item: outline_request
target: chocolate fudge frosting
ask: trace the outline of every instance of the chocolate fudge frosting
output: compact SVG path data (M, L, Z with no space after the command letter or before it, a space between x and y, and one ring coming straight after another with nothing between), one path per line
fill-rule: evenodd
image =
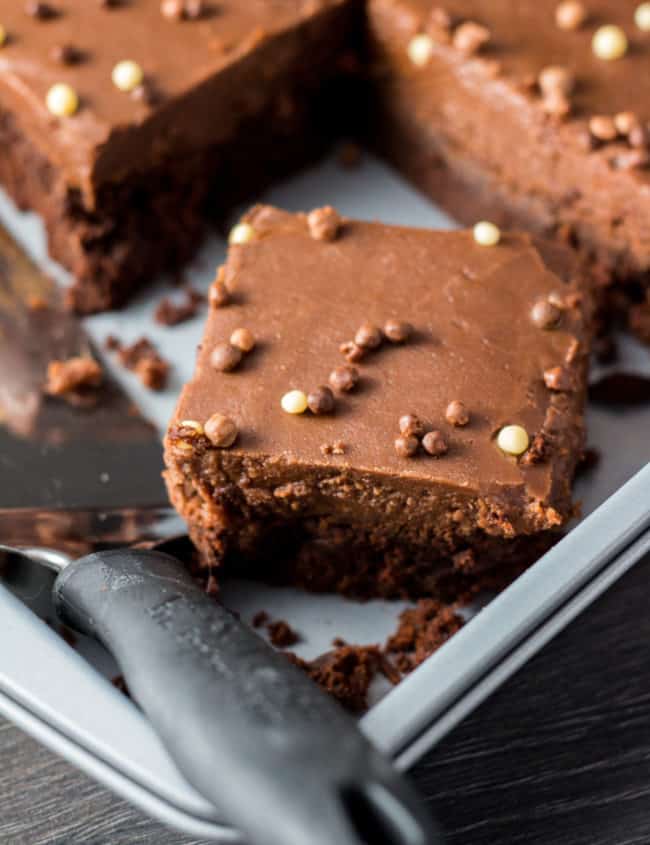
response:
M53 14L27 14L25 2L3 3L0 22L8 35L0 53L0 107L13 113L22 131L37 142L43 155L63 172L68 185L81 189L86 207L91 208L99 184L118 181L133 170L147 170L167 155L193 151L227 138L246 116L259 111L275 77L281 76L298 43L309 43L309 31L319 17L347 4L347 0L254 0L198 3L204 10L193 19L171 19L162 14L160 0L140 0L100 3L83 0L54 0L46 5ZM148 96L139 96L119 90L110 79L114 66L125 59L136 62L143 71ZM79 98L79 110L70 117L55 118L46 107L47 91L58 82L72 86ZM61 48L73 48L74 61L61 61ZM260 74L265 80L265 90L259 89Z
M542 430L552 395L541 378L544 370L564 363L577 335L584 344L585 338L570 316L558 330L544 332L533 323L529 314L536 301L562 289L558 271L568 280L572 264L563 250L544 246L547 263L529 235L509 234L494 248L478 246L470 231L448 232L420 230L349 221L336 241L323 243L310 236L305 217L261 206L246 216L257 234L253 242L232 248L226 282L234 289L235 303L211 313L193 381L185 389L175 418L204 421L217 411L236 419L241 437L234 451L271 455L291 461L340 466L351 464L363 471L439 482L475 491L526 484L532 495L544 499L551 494L553 462L524 468L497 448L493 437L504 424L518 423L532 433ZM293 387L307 392L327 382L330 371L345 361L338 349L366 321L382 327L390 317L410 322L418 333L410 343L382 348L356 365L361 373L360 388L345 397L334 414L292 416L281 412L280 398ZM449 432L451 447L445 458L408 460L396 454L394 446L400 416L410 412ZM216 372L210 362L212 349L241 325L251 330L257 346L241 368L229 373ZM471 412L471 424L452 430L444 421L445 408L453 400L461 400ZM340 439L348 446L344 457L324 458L320 446Z

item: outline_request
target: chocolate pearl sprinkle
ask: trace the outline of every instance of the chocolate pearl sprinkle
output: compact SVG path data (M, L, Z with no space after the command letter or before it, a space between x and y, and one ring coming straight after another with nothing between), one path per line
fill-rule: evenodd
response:
M333 389L343 392L348 392L354 389L358 382L359 378L358 370L354 367L347 365L341 365L333 370L330 374L329 379L329 383Z
M245 328L239 328L234 330L230 337L230 343L245 353L252 351L255 346L255 339L251 331Z
M531 319L534 325L542 329L551 329L558 325L561 315L560 309L554 304L546 300L539 300L533 307L531 311Z
M238 428L232 419L219 413L214 413L204 425L204 431L205 435L214 446L222 448L228 448L234 443L238 435Z
M402 435L420 437L424 434L425 428L424 424L416 414L407 414L402 416L401 416L398 423L400 432Z
M384 326L384 333L387 339L393 343L404 343L409 339L413 332L413 328L410 323L394 319L388 319Z
M242 350L226 342L221 342L216 345L211 353L210 362L212 367L219 372L229 372L235 369L241 362L243 355Z
M433 430L424 435L422 442L422 446L427 453L435 457L441 456L447 453L448 449L448 444L443 434L439 431Z
M398 456L407 458L415 455L419 447L419 442L417 438L413 436L400 436L395 439L394 444L395 450Z
M379 328L369 323L364 323L357 331L354 338L354 344L363 348L372 349L378 347L382 341L382 334Z
M54 7L47 3L43 2L35 2L31 0L25 4L25 13L30 16L40 20L50 20L56 18L59 13Z
M618 132L614 120L607 116L598 115L592 117L589 121L589 129L592 135L598 140L606 142L614 140L617 136Z
M308 407L313 414L318 415L331 413L334 409L335 405L335 398L331 389L327 386L320 386L315 390L310 392L307 397Z
M80 63L83 59L83 52L71 45L55 45L50 52L50 56L53 61L65 65L71 65Z
M349 362L354 363L359 362L366 355L367 350L352 341L347 341L340 345L339 350Z
M461 400L454 400L449 403L445 412L445 417L448 423L452 425L461 427L467 425L470 419L469 414L465 405Z

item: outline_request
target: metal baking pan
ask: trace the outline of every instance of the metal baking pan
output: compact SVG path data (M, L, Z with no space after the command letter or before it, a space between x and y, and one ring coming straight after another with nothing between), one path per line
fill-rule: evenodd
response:
M650 549L650 407L623 409L593 408L590 413L590 442L602 451L601 464L577 487L586 516L568 535L505 591L490 601L462 630L394 690L374 689L375 702L360 724L371 740L390 754L403 769L411 765L503 681ZM0 615L3 620L3 639L0 651L0 712L62 756L152 815L190 834L220 842L240 842L239 836L180 776L141 712L107 680L116 670L102 650L82 640L74 651L27 606L47 616L46 589L35 580L27 604L0 586ZM265 199L294 210L331 202L347 215L425 226L453 226L452 222L383 166L368 158L359 170L343 171L333 160L276 188ZM307 659L327 649L334 635L359 643L381 642L392 629L405 602L371 602L360 604L334 596L318 596L235 581L226 589L225 602L249 619L260 608L291 622L304 637L298 652ZM123 372L114 373L151 419L163 428L181 383L190 376L202 328L201 318L173 329L158 327L150 319L157 299L170 291L163 281L120 315L102 315L85 320L85 327L99 344L108 333L116 333L126 342L146 333L176 366L170 389L162 395L148 394ZM5 198L0 198L0 217L38 260L59 273L46 262L40 224L33 217L17 214ZM186 276L197 287L207 287L224 252L224 244L215 237ZM622 364L626 369L650 374L650 355L627 340L623 345Z

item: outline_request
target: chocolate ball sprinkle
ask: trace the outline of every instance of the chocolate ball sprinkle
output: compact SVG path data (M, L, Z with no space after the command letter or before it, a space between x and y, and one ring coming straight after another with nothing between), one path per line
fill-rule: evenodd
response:
M235 369L241 362L243 355L241 349L226 342L220 342L213 349L210 359L211 366L216 370L220 372L229 372Z
M401 434L407 436L422 437L425 431L425 426L421 419L416 414L405 414L399 418L398 426Z
M446 439L440 431L434 430L425 434L422 440L422 446L427 453L435 457L439 457L447 453L448 449L448 444Z
M452 425L461 427L468 424L470 418L469 413L464 403L459 400L453 400L448 405L445 412L445 417L448 423Z
M419 442L417 438L413 436L400 436L395 439L394 444L395 450L398 456L406 458L414 456L418 450L419 446Z
M368 323L363 323L357 331L354 338L354 342L357 346L368 349L372 349L378 347L382 342L383 337L381 331L378 327Z
M367 349L366 349L352 341L347 341L340 345L339 350L349 362L354 363L358 362L364 358L367 353Z
M359 380L359 374L357 368L347 365L342 365L335 368L330 374L329 379L329 383L333 389L342 392L348 392L354 389Z
M560 321L561 315L561 310L554 304L545 299L537 301L531 311L531 319L534 325L539 328L548 330L556 327Z
M237 426L232 419L220 413L214 413L207 421L204 425L204 433L213 446L223 448L227 448L233 445L238 435L238 430Z
M329 386L321 386L307 394L307 401L309 409L315 415L329 414L334 410L335 404L335 397Z
M77 64L82 61L83 55L81 51L72 45L64 44L66 45L57 45L52 48L50 52L50 56L53 61L65 65L70 65Z
M389 341L393 343L404 343L409 339L413 332L413 328L410 323L394 319L386 320L384 327L384 334Z
M585 22L587 18L587 12L583 3L576 0L566 0L566 2L560 2L556 9L555 16L556 27L565 30L575 30L581 27Z
M255 346L255 339L252 333L246 328L239 328L234 330L230 337L230 344L235 347L239 348L243 353L249 353Z
M311 237L317 240L324 241L332 241L337 238L342 222L339 214L333 207L329 206L315 209L310 212L307 217L307 221Z

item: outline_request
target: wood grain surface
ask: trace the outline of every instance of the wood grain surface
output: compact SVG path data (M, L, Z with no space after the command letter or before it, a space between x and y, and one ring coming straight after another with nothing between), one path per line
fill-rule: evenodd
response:
M447 832L449 845L650 845L650 557L637 566L426 757L412 774L427 797ZM141 814L7 724L0 722L0 844L5 845L128 845L147 842L157 845L199 845L200 841L168 830Z

